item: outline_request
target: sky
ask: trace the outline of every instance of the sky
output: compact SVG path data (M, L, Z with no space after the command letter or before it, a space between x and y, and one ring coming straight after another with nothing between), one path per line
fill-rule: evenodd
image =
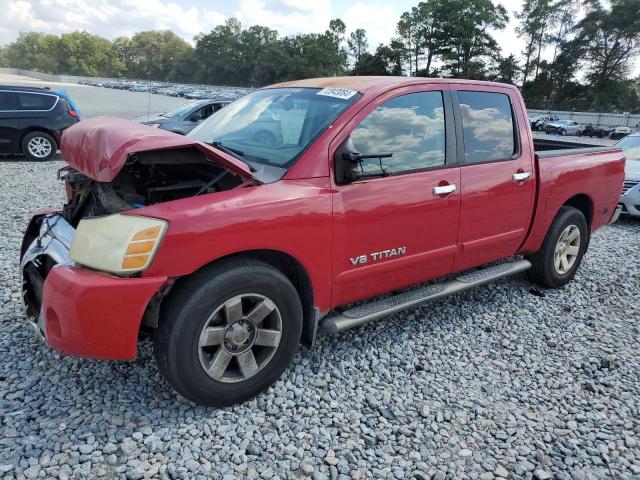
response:
M0 0L0 10L3 14L3 20L0 24L0 46L14 41L20 31L37 31L56 34L82 30L110 39L144 30L169 29L191 43L195 34L208 31L229 17L237 17L245 27L256 24L264 25L277 30L283 35L325 31L332 18L341 18L346 24L348 33L358 28L365 28L371 50L381 43L387 43L395 34L395 27L401 14L418 4L419 0L275 0L42 0ZM524 44L515 33L516 22L513 14L520 9L523 0L493 0L508 9L511 20L506 29L494 33L504 55L519 54ZM640 62L637 63L636 73L640 73Z

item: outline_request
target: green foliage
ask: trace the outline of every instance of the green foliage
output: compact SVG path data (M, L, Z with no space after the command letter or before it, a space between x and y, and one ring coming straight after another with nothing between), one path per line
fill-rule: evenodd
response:
M631 112L640 110L638 97L637 82L627 79L633 62L640 52L640 3L636 0L613 0L608 5L600 0L586 0L582 3L587 15L574 25L575 7L566 0L561 0L550 5L552 18L549 23L556 28L556 33L544 38L554 44L554 57L551 62L539 61L534 68L540 73L528 81L525 75L523 83L523 94L528 105L555 109ZM527 26L524 22L519 29L523 32ZM579 82L579 77L585 77L586 83Z
M146 31L137 33L129 41L122 41L120 54L125 62L128 76L141 79L170 80L181 74L176 70L176 66L185 61L194 53L191 46L171 31Z
M93 76L124 76L128 78L256 87L293 79L346 75L395 75L438 76L492 80L520 85L527 104L532 107L552 109L640 111L638 80L627 79L634 61L640 53L640 2L636 0L581 0L585 16L578 22L576 0L523 0L522 9L515 15L519 23L516 32L526 43L520 56L503 57L492 33L504 28L508 20L507 12L497 0L423 0L398 18L395 38L386 45L378 45L373 53L365 29L357 28L347 36L347 27L341 19L332 19L325 32L282 36L275 30L259 25L245 27L232 18L208 32L197 35L192 46L170 31L148 31L110 41L85 32L75 32L58 36L35 32L21 33L15 42L0 49L0 65L53 73ZM543 51L552 53L550 60L542 57Z
M56 36L37 32L21 32L16 41L6 47L6 56L8 64L14 68L30 69L50 73L61 73L60 68L60 63L61 57L59 53L60 38Z
M124 63L120 61L115 53L112 43L107 40L83 31L79 31L68 34L63 34L57 42L56 53L59 59L58 69L67 74L82 76L118 76L125 68Z

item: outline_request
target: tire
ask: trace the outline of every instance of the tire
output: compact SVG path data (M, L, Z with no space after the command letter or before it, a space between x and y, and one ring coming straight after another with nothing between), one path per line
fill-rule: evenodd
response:
M44 132L37 131L35 132L31 132L24 136L21 143L22 152L29 161L46 161L52 158L57 153L57 146L56 142L52 136Z
M558 288L563 286L573 279L585 253L589 242L589 229L585 218L582 212L572 207L564 206L559 211L551 225L540 250L535 254L527 258L532 262L532 267L528 272L529 279L543 287ZM556 252L557 248L566 255L567 264L560 262L559 269L556 262ZM561 242L568 243L568 247L562 251ZM576 240L568 240L575 235L576 230L579 234ZM574 247L578 247L574 253L570 253Z
M234 258L215 264L196 273L175 287L163 306L159 324L154 335L154 354L159 370L176 391L188 399L201 405L222 407L246 401L254 397L274 383L289 365L300 342L303 313L298 293L286 276L266 263L255 260ZM265 317L253 323L250 319L250 312L260 304ZM261 335L262 330L269 330L269 336ZM203 333L206 326L211 337ZM200 346L210 341L209 347Z
M567 134L567 133L566 129L561 129L560 131L560 135L562 136L566 136Z

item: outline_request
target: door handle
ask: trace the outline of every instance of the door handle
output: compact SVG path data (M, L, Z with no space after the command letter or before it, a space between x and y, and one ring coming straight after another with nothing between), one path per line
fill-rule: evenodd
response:
M531 176L531 172L518 172L513 174L513 180L517 182L520 182L528 180Z
M449 185L435 186L433 189L433 194L437 196L440 196L449 194L454 192L457 190L457 186L454 184L447 184Z

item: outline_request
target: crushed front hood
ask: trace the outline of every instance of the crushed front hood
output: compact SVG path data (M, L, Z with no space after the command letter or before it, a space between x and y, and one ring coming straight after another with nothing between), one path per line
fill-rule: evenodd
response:
M207 158L237 174L248 181L260 183L251 173L247 165L233 157L212 147L184 136L131 121L112 117L97 117L84 120L65 130L61 143L62 158L72 167L98 182L111 182L123 167L131 154L149 151L182 148L196 148L204 153Z

